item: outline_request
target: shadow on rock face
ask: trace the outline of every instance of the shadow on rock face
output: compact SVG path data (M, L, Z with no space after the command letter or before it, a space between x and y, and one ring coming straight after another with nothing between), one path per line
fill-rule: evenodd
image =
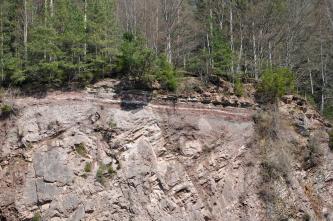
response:
M139 110L143 109L143 107L144 107L149 104L149 103L152 99L152 95L151 92L145 91L129 90L125 90L127 91L121 91L118 95L121 101L120 105L122 110L128 111Z
M125 111L137 111L143 109L143 107L147 105L149 103L143 103L126 101L122 101L120 105L121 109Z

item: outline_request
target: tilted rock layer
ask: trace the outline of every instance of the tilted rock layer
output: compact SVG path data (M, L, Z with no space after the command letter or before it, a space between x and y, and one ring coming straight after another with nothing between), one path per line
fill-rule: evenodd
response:
M147 221L152 220L171 221L274 220L268 203L261 198L260 189L262 182L261 171L262 163L261 156L256 144L256 128L252 117L256 111L254 106L246 108L217 106L192 102L172 103L151 102L144 105L132 105L133 101L129 102L116 100L113 92L104 89L86 93L54 93L40 99L30 98L18 98L12 102L19 111L15 116L1 122L0 137L0 220L29 220L38 216L43 220L120 220ZM308 217L312 220L332 220L331 213L333 198L333 155L329 150L327 143L328 138L324 123L313 109L304 109L305 104L298 104L291 98L286 98L281 105L281 118L290 123L290 127L284 128L286 141L296 143L297 146L306 146L311 135L320 131L320 164L305 170L296 160L291 162L292 168L287 182L276 181L279 198L287 204L285 218L292 220L301 220Z

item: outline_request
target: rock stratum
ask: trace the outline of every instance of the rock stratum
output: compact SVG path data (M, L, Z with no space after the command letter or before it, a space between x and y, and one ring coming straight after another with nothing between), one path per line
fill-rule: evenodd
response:
M263 110L250 99L244 100L234 97L211 97L207 94L200 97L176 98L167 96L150 99L144 92L129 97L129 93L119 94L106 85L97 85L83 92L54 92L42 98L27 97L11 99L16 111L15 115L0 122L0 221L29 220L48 220L52 221L69 220L164 221L301 220L333 220L333 154L329 151L327 130L330 125L323 120L318 113L301 99L292 96L286 97L281 101L278 113L280 121L279 125L280 149L274 147L273 153L283 153L284 158L277 163L289 168L282 173L269 174L269 180L266 173L274 170L267 164L267 159L274 159L261 148L266 145L260 136L255 118Z

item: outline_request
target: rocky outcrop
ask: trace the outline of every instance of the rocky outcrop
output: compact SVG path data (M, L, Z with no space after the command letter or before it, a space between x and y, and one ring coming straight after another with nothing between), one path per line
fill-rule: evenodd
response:
M0 173L0 220L30 220L39 213L43 220L157 220L166 221L187 220L191 221L248 220L271 220L267 205L259 193L261 182L260 172L262 161L259 151L255 144L255 124L252 118L257 108L255 102L246 108L239 108L243 105L215 105L211 102L196 102L178 97L175 103L173 98L150 95L145 93L137 93L132 96L115 92L113 82L97 84L87 92L53 93L41 99L29 98L18 98L12 102L19 111L16 117L1 122ZM313 220L330 219L333 190L332 176L332 155L327 148L327 137L324 133L320 141L323 163L311 171L297 167L296 161L292 163L294 177L291 186L281 186L281 192L286 196L301 196L284 200L289 204L299 204L303 211L296 211L293 217L287 217L301 220L305 213L310 215ZM300 105L288 101L281 102L281 115L289 117L294 126L302 124L295 118L302 109L307 132L300 133L293 127L286 128L286 141L308 144L308 136L326 128L320 117L310 110L305 111ZM307 189L299 187L306 181L313 184Z

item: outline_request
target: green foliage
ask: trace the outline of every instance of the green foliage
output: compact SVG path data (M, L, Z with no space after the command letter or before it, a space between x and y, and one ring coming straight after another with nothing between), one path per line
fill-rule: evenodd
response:
M207 53L204 51L206 50L200 50L198 54L191 54L187 62L186 70L191 73L201 76L205 73L206 75L207 68L206 64L207 58Z
M147 87L154 79L154 75L157 69L156 62L157 57L154 52L150 49L144 46L144 43L142 39L130 33L125 33L123 36L123 42L120 48L120 54L117 58L117 64L116 66L119 72L123 73L127 78L130 81L141 84Z
M87 157L87 151L84 143L79 143L81 144L75 144L75 150L79 155L83 157Z
M232 63L233 55L229 45L225 39L223 34L219 29L215 29L213 34L212 45L212 49L211 47L212 53L212 58L214 62L213 69L214 73L218 75L224 75L230 71L230 68Z
M123 42L120 48L120 53L117 58L117 62L116 66L118 71L124 74L127 79L131 82L134 82L135 86L151 87L151 85L154 80L158 80L161 84L163 88L171 91L175 91L178 85L178 74L174 67L166 60L165 55L159 58L153 50L146 47L144 43L143 39L130 33L125 33L123 36Z
M333 151L333 131L332 129L329 133L329 146L332 151Z
M115 129L117 126L117 125L113 118L110 118L109 123L108 121L109 126L111 129Z
M88 173L92 171L92 163L91 162L87 162L85 165L84 170L87 174Z
M74 85L83 86L110 73L112 68L112 59L118 48L117 41L118 37L117 32L117 23L114 18L115 6L115 1L111 0L94 0L88 1L86 30L84 20L84 2L76 1L59 0L54 6L53 14L51 15L50 8L31 1L27 1L28 20L30 21L28 28L28 35L27 54L25 50L25 45L23 41L23 21L24 4L19 1L4 1L0 3L2 14L1 12L0 19L2 23L0 43L5 46L1 48L0 65L1 69L0 78L0 86L8 87L13 85L36 90L43 89L64 87Z
M1 117L7 118L8 117L14 113L14 110L12 106L8 104L3 104L1 107Z
M87 1L86 12L83 1L75 1L59 0L54 6L52 15L48 4L46 7L33 1L29 1L27 10L29 23L28 28L28 34L27 55L23 37L23 22L24 4L19 1L3 1L0 5L3 12L0 18L3 24L1 43L4 55L0 57L1 75L0 86L8 87L13 85L35 90L46 90L50 88L59 88L75 86L83 86L108 75L113 72L114 66L129 79L136 84L146 87L150 87L153 81L158 80L165 89L175 91L178 85L178 74L173 66L167 63L164 58L159 58L155 51L147 47L146 40L125 32L122 42L119 38L120 31L117 25L118 23L115 16L116 1L110 0L95 0ZM87 17L87 23L85 23L85 13Z
M272 12L273 13L277 16L280 15L288 10L288 7L286 1L272 1L268 6L268 8L270 8Z
M167 89L171 91L176 91L176 90L178 86L179 79L179 75L172 65L168 62L165 56L162 56L158 61L158 65L159 69L157 73L157 78L161 83L162 87Z
M240 78L236 78L234 87L235 95L239 97L243 96L244 90L244 86Z
M101 164L98 169L96 173L96 181L102 184L103 186L105 183L105 177L107 176L111 176L117 172L113 169L112 164L104 165L106 164Z
M190 55L188 60L187 71L194 73L200 76L208 76L212 74L229 78L231 65L232 63L233 55L228 42L225 38L225 34L218 28L214 28L212 36L210 37L211 43L210 48L205 47L201 49Z
M102 184L103 186L105 182L104 174L105 170L105 165L101 165L98 169L96 173L96 181Z
M333 121L333 105L328 106L328 104L324 110L324 113L323 113L325 117L329 120Z
M265 101L272 101L274 102L278 98L289 93L294 93L295 89L295 85L294 74L287 68L279 68L275 69L266 69L263 73L261 77L261 81L259 85L258 86L258 92Z
M42 219L42 218L39 212L35 213L32 219L32 221L41 221Z
M250 76L266 67L274 65L286 65L294 68L297 75L299 93L306 94L312 93L318 104L322 92L325 98L325 107L331 102L332 92L332 74L328 71L323 82L320 72L321 56L314 56L319 46L318 36L314 33L306 33L310 36L297 35L294 41L299 43L293 49L293 59L284 60L285 53L283 49L290 39L280 37L285 36L291 21L289 15L299 3L285 0L267 1L232 0L227 2L228 7L223 9L220 1L194 0L184 2L175 23L173 17L165 24L153 29L148 18L143 18L137 23L123 20L129 16L122 16L126 7L117 7L117 0L99 0L79 1L57 0L52 11L50 1L28 1L8 0L0 2L1 11L0 16L1 25L0 30L0 87L20 87L24 89L45 90L52 88L70 88L81 87L118 72L130 80L128 85L150 89L155 81L159 81L162 88L172 91L176 90L180 77L175 68L183 67L191 75L198 75L204 83L210 82L213 74L234 82L232 70L236 68ZM284 93L286 88L270 84L277 81L272 76L264 79L263 93L274 98ZM170 33L174 67L163 58L159 58L165 51L166 31ZM229 9L236 15L241 15L253 22L241 23L242 19L234 19L231 23L220 20ZM330 57L328 36L323 36L323 53ZM262 23L271 28L265 34L271 38L261 38ZM137 14L145 14L144 10L152 9L150 4L137 8ZM127 30L138 35L147 36L147 40L127 32L121 40L122 30ZM315 0L308 3L309 10L316 10ZM235 83L238 96L242 95L240 84ZM25 18L27 18L27 42L25 42ZM333 118L333 111L325 110L326 116ZM330 70L333 62L326 62L326 70ZM171 1L163 1L171 11ZM311 80L311 89L308 72L313 73ZM262 21L254 21L259 15ZM276 34L276 30L282 30L281 34ZM267 72L277 72L280 70L276 69ZM127 27L117 27L127 23ZM310 23L311 28L317 23ZM162 36L154 34L163 32ZM310 13L312 17L317 13ZM270 58L270 51L274 56ZM306 57L311 58L308 63Z
M108 174L112 175L113 174L117 172L113 169L113 168L111 164L107 167L107 170Z

